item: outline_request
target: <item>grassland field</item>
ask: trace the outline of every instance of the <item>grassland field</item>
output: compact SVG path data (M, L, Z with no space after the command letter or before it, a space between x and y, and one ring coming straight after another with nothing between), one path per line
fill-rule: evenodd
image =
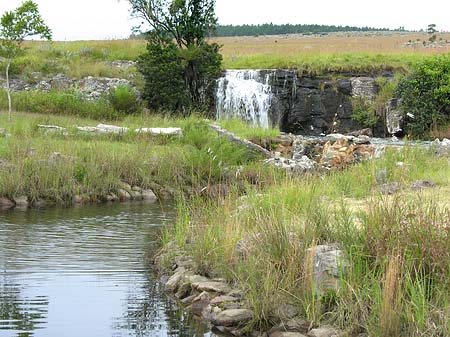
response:
M211 38L210 41L216 42L223 46L221 51L224 59L223 69L245 69L297 68L307 74L319 74L333 72L353 72L368 73L389 70L407 72L413 64L432 55L450 52L450 45L431 48L418 45L407 47L403 45L409 41L427 41L429 37L426 33L350 33L348 34L332 34L324 36L303 36L299 35L244 37ZM28 42L29 53L15 62L11 71L31 76L34 71L44 74L64 73L75 78L82 78L88 76L96 76L134 78L136 74L134 70L126 70L111 66L113 60L134 60L145 50L146 40L112 40L110 41L40 42ZM439 33L436 39L450 40L450 33Z
M44 199L57 204L70 205L76 195L82 195L86 202L97 202L124 182L146 188L176 190L179 216L176 222L164 233L163 244L167 246L173 243L196 261L199 273L219 277L240 285L246 294L245 304L256 313L248 329L265 329L280 322L272 321L271 310L279 304L292 303L304 317L316 325L331 324L341 329L344 337L365 333L372 337L450 337L450 214L448 192L450 188L450 163L448 157L438 155L431 149L406 146L400 150L389 148L384 156L337 171L294 177L262 164L260 158L216 135L201 117L170 118L144 112L131 116L109 119L109 123L132 128L145 127L182 127L183 138L154 137L130 133L119 136L94 136L78 133L74 126L95 126L106 117L90 118L89 113L76 116L15 112L10 120L5 112L0 111L0 124L11 136L0 138L0 196L11 198L25 195L32 201ZM389 70L405 73L414 63L436 54L449 52L450 48L404 47L405 42L428 39L428 35L415 33L387 34L334 34L321 37L290 36L219 38L213 40L223 45L224 68L296 68L310 74L333 72L374 72ZM133 60L145 50L145 41L137 40L28 43L29 53L14 64L13 72L31 76L34 71L44 75L62 72L74 77L97 76L136 78L136 71L110 66L113 60ZM340 274L338 291L321 298L312 287L306 257L307 249L316 244L338 243L350 264L349 272ZM245 138L277 136L278 131L250 128L238 121L228 121L222 125ZM244 261L235 255L235 247L240 238L261 234L261 242ZM386 181L400 183L400 192L388 197L379 194L377 176L381 170L386 170ZM418 179L431 181L437 186L429 190L414 191L409 186ZM38 128L38 123L67 127L67 133L47 133ZM227 187L227 193L204 194L218 185ZM52 163L49 159L54 151L62 154L62 160ZM291 244L291 233L300 238L301 246ZM438 34L438 39L450 39L449 34Z

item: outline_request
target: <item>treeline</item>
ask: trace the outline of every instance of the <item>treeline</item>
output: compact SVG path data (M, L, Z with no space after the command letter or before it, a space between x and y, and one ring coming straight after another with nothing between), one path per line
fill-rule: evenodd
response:
M389 29L384 28L362 27L346 26L324 25L319 25L315 24L311 25L303 24L286 24L278 25L270 23L271 24L251 25L218 25L215 35L220 37L235 36L247 36L270 35L299 34L319 34L335 32L355 32L388 31ZM402 27L397 30L403 30Z

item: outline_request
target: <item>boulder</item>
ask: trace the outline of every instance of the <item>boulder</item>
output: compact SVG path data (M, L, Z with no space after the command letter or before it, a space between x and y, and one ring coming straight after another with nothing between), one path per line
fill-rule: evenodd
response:
M211 281L209 282L194 282L192 283L192 287L200 291L213 292L220 294L225 294L231 291L230 287L225 283L221 282L215 282Z
M390 99L386 104L386 120L385 122L387 130L390 135L395 135L403 131L403 113L399 110L400 102L398 99Z
M169 292L173 293L177 291L181 281L182 281L184 277L188 272L183 268L179 268L181 269L171 276L165 284L165 290Z
M351 83L352 90L351 95L354 97L359 97L370 101L374 101L378 93L379 88L374 77L354 77L350 79Z
M331 289L336 291L339 287L339 278L346 270L349 264L347 260L345 259L343 251L339 249L337 245L320 245L318 246L312 247L307 250L307 258L312 260L313 275L312 273L315 288L319 294Z
M169 136L167 135L176 136L182 136L182 129L180 128L140 128L135 130L136 133L141 133L155 135L164 135Z
M227 296L226 295L222 296L218 296L211 300L211 305L213 305L220 306L224 304L238 302L239 300L240 299L231 296Z
M212 323L217 326L222 326L226 327L233 326L239 326L243 325L248 322L252 319L254 315L252 311L247 309L233 309L227 310L221 312L213 319Z
M128 191L119 188L119 189L116 190L118 196L120 201L122 201L122 202L131 200L132 197Z
M27 196L19 196L14 198L14 201L16 205L16 207L21 208L28 208L30 204Z
M157 202L158 200L157 196L155 194L152 190L142 190L142 196L143 200L147 201L148 202Z
M279 331L286 332L298 332L305 333L309 331L312 325L312 323L300 318L294 318L287 321L283 321L278 325L269 330L269 334Z
M331 327L324 326L316 329L312 329L307 335L309 337L339 337L339 333L335 328Z
M15 207L15 203L11 200L8 198L4 197L0 197L0 209L5 210L10 209Z

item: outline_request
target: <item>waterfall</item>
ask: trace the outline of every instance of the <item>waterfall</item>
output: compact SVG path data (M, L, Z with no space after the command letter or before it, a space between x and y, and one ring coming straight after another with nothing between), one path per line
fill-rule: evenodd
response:
M267 128L269 127L269 110L272 99L272 89L269 83L270 79L270 73L263 74L260 70L230 70L226 72L224 77L218 80L218 87L216 95L216 115L217 119L224 119L237 118L245 120L252 125Z

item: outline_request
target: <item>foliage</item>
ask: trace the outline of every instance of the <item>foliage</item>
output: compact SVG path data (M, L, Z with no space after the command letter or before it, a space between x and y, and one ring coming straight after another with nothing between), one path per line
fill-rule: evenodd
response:
M37 4L30 0L26 1L14 11L8 11L4 13L0 20L0 56L10 59L15 58L24 51L21 48L25 38L33 36L38 36L44 39L51 40L51 31L44 22L39 13Z
M229 36L252 36L273 35L296 34L302 34L306 35L313 34L319 34L335 32L362 32L385 31L391 31L387 28L362 27L348 26L323 25L311 24L312 25L304 24L277 24L269 23L270 24L247 25L249 24L239 25L219 25L217 28L216 36L222 37Z
M399 82L396 95L402 99L402 106L405 113L411 113L414 117L408 124L408 131L414 135L425 135L430 129L430 127L441 124L448 120L450 116L450 55L431 58L417 65L410 75Z
M219 53L220 46L214 43L209 44L204 40L214 28L217 22L214 10L215 0L129 0L132 6L132 13L147 22L151 28L147 35L148 43L147 53L140 57L140 69L146 81L144 97L148 100L149 107L169 110L188 111L194 108L198 110L209 110L213 104L212 95L216 79L220 76L221 64L222 59Z
M115 88L111 88L109 94L108 98L114 109L119 112L127 114L132 114L138 112L140 108L140 103L136 93L133 89L125 85L121 85Z
M352 115L352 119L360 123L363 127L368 128L374 128L378 121L378 118L375 113L374 104L366 99L361 97L357 97L352 99L353 111Z
M0 19L0 58L5 58L7 63L6 68L6 79L8 99L8 108L10 119L11 117L11 101L9 83L9 70L12 60L23 53L22 45L26 37L38 36L44 39L51 40L51 31L44 22L38 10L38 6L31 0L26 1L14 11L6 11Z

